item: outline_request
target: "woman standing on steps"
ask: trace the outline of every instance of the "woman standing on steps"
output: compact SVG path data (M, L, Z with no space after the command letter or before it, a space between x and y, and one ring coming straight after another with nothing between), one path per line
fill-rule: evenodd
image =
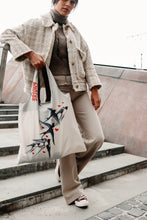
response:
M7 43L10 45L10 50L16 61L23 61L24 71L25 91L31 93L31 85L33 78L34 68L39 70L45 66L45 62L49 67L61 91L65 93L69 92L71 96L71 99L76 117L87 151L80 153L72 154L59 160L55 170L58 180L61 179L62 187L62 192L67 204L74 204L79 207L88 207L88 201L78 175L85 166L91 159L99 148L102 146L104 138L103 133L96 110L100 107L101 100L98 91L101 87L101 83L93 65L87 44L75 26L68 21L68 16L71 12L78 4L78 0L52 0L53 6L49 13L38 19L32 19L16 28L7 30L1 35L0 42ZM91 102L90 100L87 91L87 84L91 92Z

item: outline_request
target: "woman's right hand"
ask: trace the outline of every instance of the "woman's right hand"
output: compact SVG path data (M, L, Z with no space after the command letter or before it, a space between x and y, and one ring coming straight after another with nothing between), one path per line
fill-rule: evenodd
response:
M32 51L29 52L23 55L25 55L28 59L29 57L29 59L31 63L37 70L41 69L46 65L42 56Z

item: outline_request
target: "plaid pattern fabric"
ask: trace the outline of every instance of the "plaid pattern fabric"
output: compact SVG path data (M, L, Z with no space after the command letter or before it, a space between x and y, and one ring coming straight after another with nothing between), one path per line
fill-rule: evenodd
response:
M55 32L58 28L58 24L53 22L50 12L36 19L31 19L25 23L17 27L12 29L8 29L1 34L0 39L1 43L8 43L10 46L10 50L15 60L19 61L23 61L24 72L25 92L31 92L31 86L33 79L34 72L34 68L31 64L29 60L23 55L29 51L33 51L43 56L44 60L47 64L49 66L53 48L55 36ZM87 44L79 32L73 24L67 21L67 25L63 25L63 31L67 40L68 55L69 59L69 64L73 87L75 91L83 91L87 89L86 82L91 90L92 86L97 86L101 87L101 83L97 74L94 66L92 62L90 52Z

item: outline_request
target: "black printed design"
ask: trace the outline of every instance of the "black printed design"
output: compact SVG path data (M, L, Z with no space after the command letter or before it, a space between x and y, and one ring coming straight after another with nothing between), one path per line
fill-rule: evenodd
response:
M28 152L28 153L32 153L35 156L41 153L43 153L45 154L47 150L49 156L50 158L51 142L54 146L55 145L54 132L58 132L58 131L60 128L60 124L64 117L67 110L68 110L68 106L66 106L62 107L60 106L62 105L58 105L58 108L58 109L54 109L50 108L46 109L49 111L49 116L43 121L40 120L40 124L41 124L42 131L40 134L41 138L39 139L34 139L32 144L26 146L30 148ZM61 107L61 108L59 109L59 107ZM62 104L64 103L63 101Z

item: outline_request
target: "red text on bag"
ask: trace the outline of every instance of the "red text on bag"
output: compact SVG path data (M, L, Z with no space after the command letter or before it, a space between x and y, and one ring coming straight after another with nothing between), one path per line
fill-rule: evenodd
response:
M34 82L33 83L32 96L32 101L37 101L37 95L38 83Z

